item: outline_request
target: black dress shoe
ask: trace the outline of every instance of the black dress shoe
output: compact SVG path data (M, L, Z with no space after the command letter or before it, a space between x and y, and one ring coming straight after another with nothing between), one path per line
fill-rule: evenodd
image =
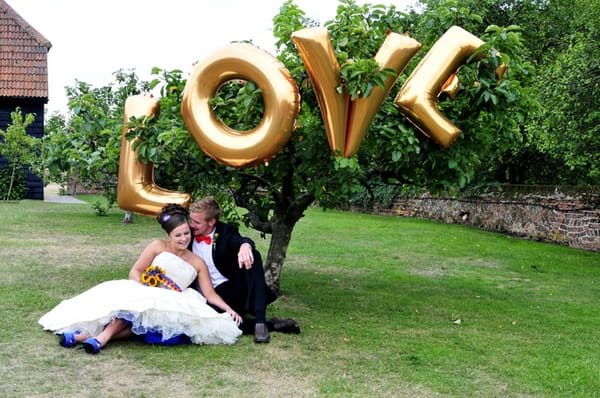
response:
M290 318L286 319L282 319L277 317L274 317L269 320L273 325L273 330L277 332L292 334L300 334L300 328L298 324L295 320Z
M254 338L254 342L257 343L267 343L270 341L270 337L268 329L266 324L264 323L256 323L255 327Z

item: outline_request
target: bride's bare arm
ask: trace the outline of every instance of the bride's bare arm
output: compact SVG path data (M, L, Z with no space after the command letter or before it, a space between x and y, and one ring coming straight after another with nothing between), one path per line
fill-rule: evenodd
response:
M145 248L132 267L129 273L129 279L140 282L140 277L142 272L151 265L151 263L155 256L159 254L162 248L163 243L158 239L154 240Z

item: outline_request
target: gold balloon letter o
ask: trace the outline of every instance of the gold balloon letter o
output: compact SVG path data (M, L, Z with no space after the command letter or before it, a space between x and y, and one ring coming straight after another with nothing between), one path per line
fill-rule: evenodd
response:
M284 65L268 53L252 45L244 43L235 43L227 46L217 51L204 61L196 65L185 87L182 103L182 115L186 126L197 143L206 154L220 163L239 168L249 167L266 162L279 153L291 137L300 108L300 100L297 85ZM262 92L265 109L261 122L254 129L243 132L231 128L216 118L209 104L209 100L214 97L222 84L235 79L240 79L255 82Z

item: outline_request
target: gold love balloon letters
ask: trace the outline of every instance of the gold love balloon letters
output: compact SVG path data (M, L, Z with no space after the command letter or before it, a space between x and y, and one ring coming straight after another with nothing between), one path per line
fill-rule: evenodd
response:
M290 74L283 64L270 54L252 45L244 43L236 43L219 50L203 62L197 64L185 87L182 103L182 114L185 124L198 145L209 156L219 162L237 168L243 168L267 162L282 150L291 137L300 109L300 99L298 88ZM221 85L235 79L253 81L261 89L264 105L264 114L260 124L250 131L243 132L232 129L216 118L209 104L209 100L213 98Z
M196 66L185 87L182 105L182 117L196 143L206 154L218 162L237 168L246 168L267 162L279 153L288 142L295 127L300 108L300 100L297 85L284 65L267 52L247 43L237 43L224 47ZM304 62L318 101L331 151L348 158L357 152L380 105L395 83L398 76L420 48L421 44L408 36L390 33L373 59L383 68L394 69L396 77L387 77L383 87L376 87L369 97L351 100L346 93L338 93L336 89L340 84L340 69L326 28L307 28L293 33L292 38ZM394 101L400 110L420 131L440 145L448 148L462 132L455 125L440 113L436 103L437 96L443 92L453 99L458 89L457 71L484 42L458 26L449 29L433 46L406 81ZM140 163L125 136L127 122L131 116L153 115L158 111L158 101L142 97L134 97L126 102L121 153L117 201L122 209L144 214L156 214L165 203L189 204L189 194L165 190L156 186L153 180L153 165ZM260 123L253 129L245 132L234 130L217 119L209 103L224 83L237 79L255 82L261 90L265 111ZM499 80L507 67L497 69Z
M142 163L137 157L137 152L132 149L133 143L127 140L126 135L128 131L127 124L131 117L141 118L145 116L156 116L159 112L159 101L151 97L139 95L127 98L125 105L122 133L117 192L117 202L120 208L124 210L146 215L157 215L165 204L172 203L178 203L188 208L192 197L188 194L164 189L157 186L154 181L154 167L152 163Z

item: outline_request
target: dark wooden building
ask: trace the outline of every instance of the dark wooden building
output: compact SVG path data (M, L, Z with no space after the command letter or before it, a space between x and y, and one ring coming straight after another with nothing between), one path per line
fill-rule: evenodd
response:
M0 129L5 130L12 122L10 114L19 106L23 115L31 113L36 115L35 120L28 128L28 134L40 138L44 136L44 107L48 100L48 52L51 47L51 43L31 26L4 1L0 0ZM37 176L27 173L27 190L26 199L44 199L44 184ZM0 168L6 167L7 161L0 156Z

